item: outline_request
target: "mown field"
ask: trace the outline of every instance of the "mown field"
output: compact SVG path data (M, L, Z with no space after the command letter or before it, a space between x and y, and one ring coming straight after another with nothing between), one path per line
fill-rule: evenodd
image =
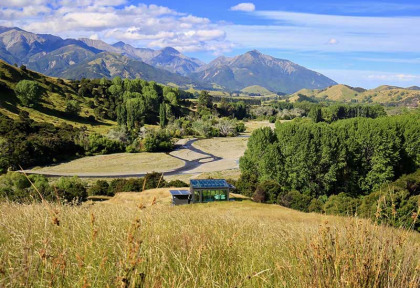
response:
M145 173L154 171L159 172L170 170L183 166L183 161L169 156L164 153L121 153L106 155L91 156L78 159L65 163L53 166L49 166L34 170L39 173L74 175L90 175L88 174L99 175L103 174L110 175L114 174L118 175L140 173Z
M160 189L135 194L131 193L118 194L110 201L93 205L71 206L62 206L58 204L42 204L22 205L11 203L0 203L0 287L30 287L420 287L420 236L416 233L375 225L368 221L355 218L337 217L302 213L275 205L264 205L248 201L224 203L200 204L177 207L170 207L168 191Z

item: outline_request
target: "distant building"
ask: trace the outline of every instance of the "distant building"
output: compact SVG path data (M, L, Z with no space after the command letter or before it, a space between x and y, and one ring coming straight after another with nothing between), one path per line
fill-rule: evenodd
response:
M190 204L191 202L191 194L189 190L170 190L170 192L172 196L172 204L175 205L181 205Z
M231 189L234 189L234 186L230 185L225 179L199 179L195 180L190 180L190 190L170 190L172 197L172 201L173 205L180 205L194 203L204 203L220 201L229 201L229 194Z

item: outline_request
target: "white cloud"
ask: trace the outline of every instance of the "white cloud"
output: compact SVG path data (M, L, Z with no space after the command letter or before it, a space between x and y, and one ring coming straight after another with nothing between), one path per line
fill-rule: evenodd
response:
M364 88L370 89L375 88L381 85L389 85L405 87L414 86L420 86L420 74L395 73L380 71L353 70L349 69L342 70L336 69L318 69L317 71L331 78L340 83L345 84L352 86L360 86Z
M331 38L327 43L327 44L332 45L336 45L340 42L336 39L334 38Z
M385 81L401 82L420 81L420 75L404 74L392 74L388 73L384 74L383 73L381 74L372 74L368 75L368 78L371 79L375 79Z
M235 11L251 12L255 11L256 6L252 3L240 3L230 8L230 10Z
M136 5L128 4L128 0L55 0L51 1L37 0L31 0L35 5L22 8L12 3L5 8L0 8L0 25L17 26L29 31L37 33L50 33L58 35L64 38L72 38L91 37L109 42L124 41L138 47L162 48L168 46L173 46L181 51L210 51L214 53L230 50L232 45L226 38L226 34L220 25L213 23L207 18L181 13L164 6L140 4Z
M347 52L420 52L420 17L360 17L287 12L283 11L256 11L252 15L269 20L271 24L265 25L226 25L225 29L228 39L242 47L251 47L259 49L288 49L302 51ZM324 45L332 39L339 39L339 45Z
M100 38L98 34L91 34L93 35L89 36L89 39L95 40L99 40Z
M157 48L168 46L173 46L182 51L212 51L216 54L237 47L249 49L275 49L299 51L346 52L385 52L420 53L420 17L360 17L287 12L283 11L257 11L253 3L241 3L232 7L231 10L253 12L250 17L259 17L267 20L268 25L239 25L223 22L213 22L209 19L179 12L164 6L140 4L132 5L130 0L8 0L0 9L0 25L17 26L35 33L49 33L72 38L88 37L95 35L107 42L125 41L135 46Z

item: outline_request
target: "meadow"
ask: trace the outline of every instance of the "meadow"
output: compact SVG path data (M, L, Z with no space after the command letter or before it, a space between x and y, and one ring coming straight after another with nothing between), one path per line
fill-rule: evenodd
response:
M110 175L114 174L117 175L141 173L146 173L152 171L160 172L174 169L183 166L183 161L169 156L164 153L120 153L105 155L90 156L57 165L44 167L34 170L34 172L41 173L59 175L74 175L85 176L90 174L97 175L105 174Z
M0 287L30 287L420 287L420 238L418 233L376 225L367 220L299 212L276 205L258 204L250 201L201 204L174 207L170 205L169 194L165 188L137 193L120 193L107 202L78 206L62 205L51 203L24 205L13 203L0 203Z

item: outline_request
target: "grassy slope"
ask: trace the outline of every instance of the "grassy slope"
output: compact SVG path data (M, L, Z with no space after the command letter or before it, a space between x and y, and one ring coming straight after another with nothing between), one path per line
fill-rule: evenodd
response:
M327 100L343 102L349 102L353 99L360 103L364 103L368 102L388 104L393 103L397 105L412 105L420 101L420 91L413 89L408 89L392 86L384 85L374 89L363 91L362 89L350 87L345 85L339 84L340 85L335 85L323 90L317 90L303 89L291 95L289 99L292 102L299 101L298 94L308 97L310 97L322 100Z
M0 112L12 118L17 118L20 110L29 111L30 118L36 121L48 122L57 125L61 123L66 123L77 127L86 126L89 131L95 131L104 133L117 123L107 120L99 122L89 122L86 118L94 114L93 110L86 105L89 99L78 96L71 86L65 80L64 84L60 84L57 78L47 77L41 74L27 70L27 72L23 71L0 60L0 83L3 87L0 97ZM20 106L14 93L14 89L17 83L22 79L34 80L38 82L45 91L41 104L35 108L29 108ZM70 95L81 104L82 109L81 116L72 120L62 113L65 108L66 94ZM52 92L48 90L51 85L55 87L56 92Z
M249 202L198 204L172 208L168 201L168 192L158 189L154 191L145 191L142 198L133 193L125 193L106 203L101 203L91 206L62 206L54 204L50 207L39 204L27 205L0 203L0 285L20 286L103 287L140 287L135 285L141 283L148 287L418 287L420 277L418 268L420 259L419 235L410 232L373 225L369 221L350 218L307 214L273 205L266 205Z
M248 86L240 91L248 94L252 93L257 94L259 94L263 96L267 95L271 95L274 94L274 93L265 88L258 85L254 85L252 86Z

